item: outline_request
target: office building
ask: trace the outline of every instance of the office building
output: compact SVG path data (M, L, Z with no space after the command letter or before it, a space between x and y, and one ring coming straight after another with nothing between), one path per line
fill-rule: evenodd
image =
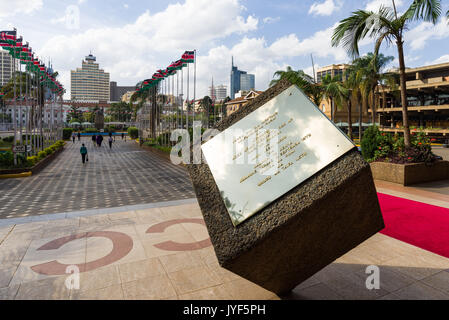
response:
M252 74L243 74L243 72L240 76L240 90L245 91L247 91L254 90L255 86L255 76Z
M6 85L8 81L12 78L13 68L13 60L11 56L8 51L7 51L0 49L0 87ZM16 69L18 69L18 65L17 63L16 65ZM18 63L18 60L16 60L17 62Z
M228 96L227 91L227 86L225 85L219 85L215 87L216 99L217 101L221 101L225 99Z
M230 80L230 95L231 99L235 99L235 94L241 90L248 91L254 89L255 85L255 76L251 74L247 74L247 72L238 69L237 66L234 66L233 59L232 57L232 66Z
M408 106L409 125L412 127L418 127L429 128L434 132L446 133L449 128L449 63L432 65L406 69L406 83ZM402 127L402 114L401 99L398 94L393 94L388 88L385 90L380 90L376 96L377 114L377 119L382 126L398 129ZM399 73L398 69L391 71Z
M336 65L332 65L323 67L318 69L317 72L317 79L316 79L318 83L321 83L324 77L328 75L332 77L330 78L339 77L342 81L344 73L348 67L348 65L346 64L338 64Z
M71 101L110 101L110 74L99 68L99 63L96 63L96 58L91 53L82 63L82 67L76 69L76 71L71 70Z
M221 85L215 86L212 84L213 85L209 87L209 89L208 93L212 100L216 101L220 101L224 100L227 96L227 86L225 85Z
M111 81L110 84L110 101L117 102L122 100L123 95L130 91L134 92L135 90L135 86L117 86L117 82L113 81Z

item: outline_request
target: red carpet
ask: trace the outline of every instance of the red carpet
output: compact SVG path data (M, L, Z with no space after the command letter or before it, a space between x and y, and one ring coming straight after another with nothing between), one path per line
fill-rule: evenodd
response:
M449 258L449 209L430 205L423 203L378 193L379 202L386 227L380 232L386 235L440 255Z

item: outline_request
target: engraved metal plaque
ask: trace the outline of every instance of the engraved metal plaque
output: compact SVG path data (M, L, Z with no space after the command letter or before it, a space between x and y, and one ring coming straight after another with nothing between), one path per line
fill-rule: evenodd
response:
M293 85L289 88L250 114L202 145L202 150L233 223L236 226L334 161L355 147L352 141L329 120L304 94L297 86Z

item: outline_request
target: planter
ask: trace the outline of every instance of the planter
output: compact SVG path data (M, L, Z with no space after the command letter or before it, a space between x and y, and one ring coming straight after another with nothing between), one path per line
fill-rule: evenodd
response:
M154 148L150 146L143 145L140 147L155 154L169 161L170 161L170 154L164 152L156 148Z
M140 147L162 158L166 160L171 162L170 155L171 154L162 151L156 148L150 146L142 145ZM182 163L181 162L180 166L184 167L186 166Z
M399 164L383 162L374 162L370 164L374 180L381 180L401 184L405 186L421 183L449 179L449 161L438 161L429 166L424 163L406 164Z
M44 168L56 158L58 154L62 152L64 150L64 146L37 163L32 167L25 168L9 169L0 169L0 175L5 174L18 174L26 172L32 172L32 174L36 174Z

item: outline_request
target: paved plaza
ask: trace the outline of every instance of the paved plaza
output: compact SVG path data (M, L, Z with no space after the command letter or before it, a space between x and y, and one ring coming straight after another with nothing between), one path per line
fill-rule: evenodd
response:
M106 141L101 148L94 147L90 138L81 138L88 148L89 160L83 167L79 150L82 142L68 142L63 153L61 154L41 172L28 178L12 179L5 179L0 181L0 219L22 217L94 209L118 207L146 203L169 201L192 198L194 194L190 180L184 168L172 164L153 154L139 148L137 144L129 139L125 142L118 138L110 151Z
M449 299L449 259L378 233L300 285L288 297L280 297L220 267L215 256L199 207L194 198L170 203L155 203L127 209L109 209L110 213L97 213L90 211L59 215L37 217L35 222L16 225L14 219L0 221L0 299L281 299ZM440 199L441 195L379 182L377 186L378 191L449 208L449 199ZM380 290L367 290L365 284L367 276L365 270L368 265L380 266ZM68 290L66 283L74 266L81 272L79 278L79 286Z
M323 299L341 300L348 299L449 299L449 259L379 233L375 235L298 286L287 296L280 297L220 267L216 257L199 207L184 169L138 148L135 142L116 141L112 150L105 147L96 150L86 138L89 149L89 163L83 167L78 153L80 144L68 143L64 152L40 174L24 179L8 179L1 182L0 233L0 299L182 299L218 299L222 300L247 299L290 299L294 300ZM391 183L376 181L377 192L442 207L449 208L447 181L426 185L404 187ZM368 290L366 286L366 268L371 265L380 267L380 289Z

